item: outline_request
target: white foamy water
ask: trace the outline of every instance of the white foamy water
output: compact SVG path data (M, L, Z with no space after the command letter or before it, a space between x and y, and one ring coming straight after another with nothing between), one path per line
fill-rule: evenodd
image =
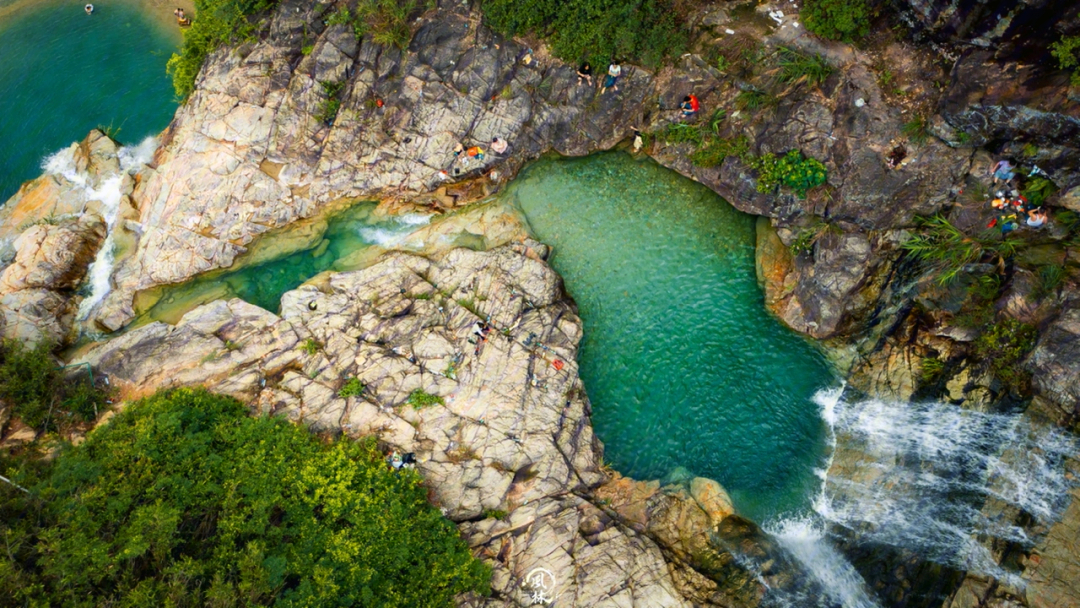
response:
M1022 584L1017 573L1004 570L979 538L1002 539L1030 547L1035 541L1008 514L1021 509L1043 525L1054 523L1067 505L1072 482L1065 476L1064 461L1078 453L1076 437L1054 429L1036 428L1018 415L986 414L940 403L904 403L869 400L849 402L834 392L821 392L816 399L834 435L834 455L850 450L850 457L828 475L813 508L824 521L853 530L861 541L903 548L936 563L1005 580L1014 585ZM984 509L985 502L997 500L997 508Z
M403 241L419 227L430 223L432 215L414 213L395 216L387 221L371 226L362 227L358 229L360 237L367 243L384 247L396 245Z
M119 173L99 177L97 186L91 185L89 176L84 172L77 171L74 157L75 145L63 149L45 158L42 163L42 169L47 173L63 177L81 190L83 202L97 201L101 203L101 212L107 226L107 236L88 270L87 280L90 287L90 294L81 302L77 315L78 320L84 320L111 289L110 278L114 267L115 255L114 231L123 194L124 177L139 170L150 161L157 146L156 137L147 137L136 146L122 147L118 150Z
M817 605L839 605L845 608L876 608L880 605L874 598L862 577L853 566L828 540L825 523L813 515L781 520L766 525L762 528L779 542L819 584L827 597L816 601L806 598L777 597L775 603L793 608L804 608Z

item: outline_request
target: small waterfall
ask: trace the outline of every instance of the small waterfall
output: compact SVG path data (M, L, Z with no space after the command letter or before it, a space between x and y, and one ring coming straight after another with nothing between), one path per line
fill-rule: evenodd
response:
M1055 522L1067 505L1072 482L1065 476L1064 461L1078 453L1075 437L1054 429L1037 428L1018 415L980 413L941 403L902 403L873 400L853 402L840 398L837 392L821 392L816 398L834 435L834 460L814 508L824 521L853 530L860 540L907 549L932 562L997 578L1022 586L1018 574L1001 568L980 538L993 538L1031 546L1035 541L1009 517L1010 509L983 509L988 500L1024 511L1044 526Z
M393 217L388 221L381 222L374 225L359 228L358 232L362 240L371 244L386 247L396 245L405 239L419 227L430 223L432 215L413 213Z
M110 279L113 270L115 250L114 233L119 214L119 209L122 198L124 177L139 170L150 161L157 146L157 139L151 136L146 138L136 146L119 148L117 153L120 169L118 173L101 177L96 186L91 185L88 174L77 172L74 158L75 144L47 157L42 163L43 170L47 173L61 176L82 190L83 202L98 201L102 206L101 211L107 227L107 236L88 270L87 280L91 292L80 304L77 317L80 321L86 319L94 307L101 301L111 288Z

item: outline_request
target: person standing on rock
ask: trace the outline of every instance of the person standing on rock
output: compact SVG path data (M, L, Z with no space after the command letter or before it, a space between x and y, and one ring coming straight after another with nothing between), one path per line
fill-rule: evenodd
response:
M601 94L605 93L608 88L610 88L614 91L618 91L617 84L617 79L621 76L622 70L621 65L612 62L609 67L603 86L601 90Z
M507 150L509 145L507 141L499 137L495 137L492 141L491 148L494 152L500 154L504 154Z

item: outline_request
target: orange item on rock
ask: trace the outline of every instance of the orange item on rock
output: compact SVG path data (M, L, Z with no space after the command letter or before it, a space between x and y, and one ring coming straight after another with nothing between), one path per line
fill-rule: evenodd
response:
M556 370L560 371L562 370L564 366L564 362L558 359L554 359L552 363Z

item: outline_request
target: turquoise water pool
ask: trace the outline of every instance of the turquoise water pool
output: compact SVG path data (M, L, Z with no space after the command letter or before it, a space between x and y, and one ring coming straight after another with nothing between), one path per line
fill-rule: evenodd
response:
M176 108L171 82L165 72L167 59L180 43L180 32L147 15L142 5L122 1L98 2L93 16L83 13L82 2L47 1L21 7L0 18L0 205L25 181L39 176L41 159L81 138L93 127L113 127L120 142L133 144L166 128Z
M581 371L593 408L593 424L605 447L605 458L619 471L639 479L663 478L678 466L722 482L742 513L760 521L804 509L821 484L814 472L826 456L826 429L812 397L816 391L835 382L831 371L814 347L766 313L754 273L754 218L738 212L712 191L648 160L637 160L623 153L607 153L580 159L545 158L526 169L510 187L504 199L521 208L538 238L555 249L551 261L578 305L585 331L580 356Z

